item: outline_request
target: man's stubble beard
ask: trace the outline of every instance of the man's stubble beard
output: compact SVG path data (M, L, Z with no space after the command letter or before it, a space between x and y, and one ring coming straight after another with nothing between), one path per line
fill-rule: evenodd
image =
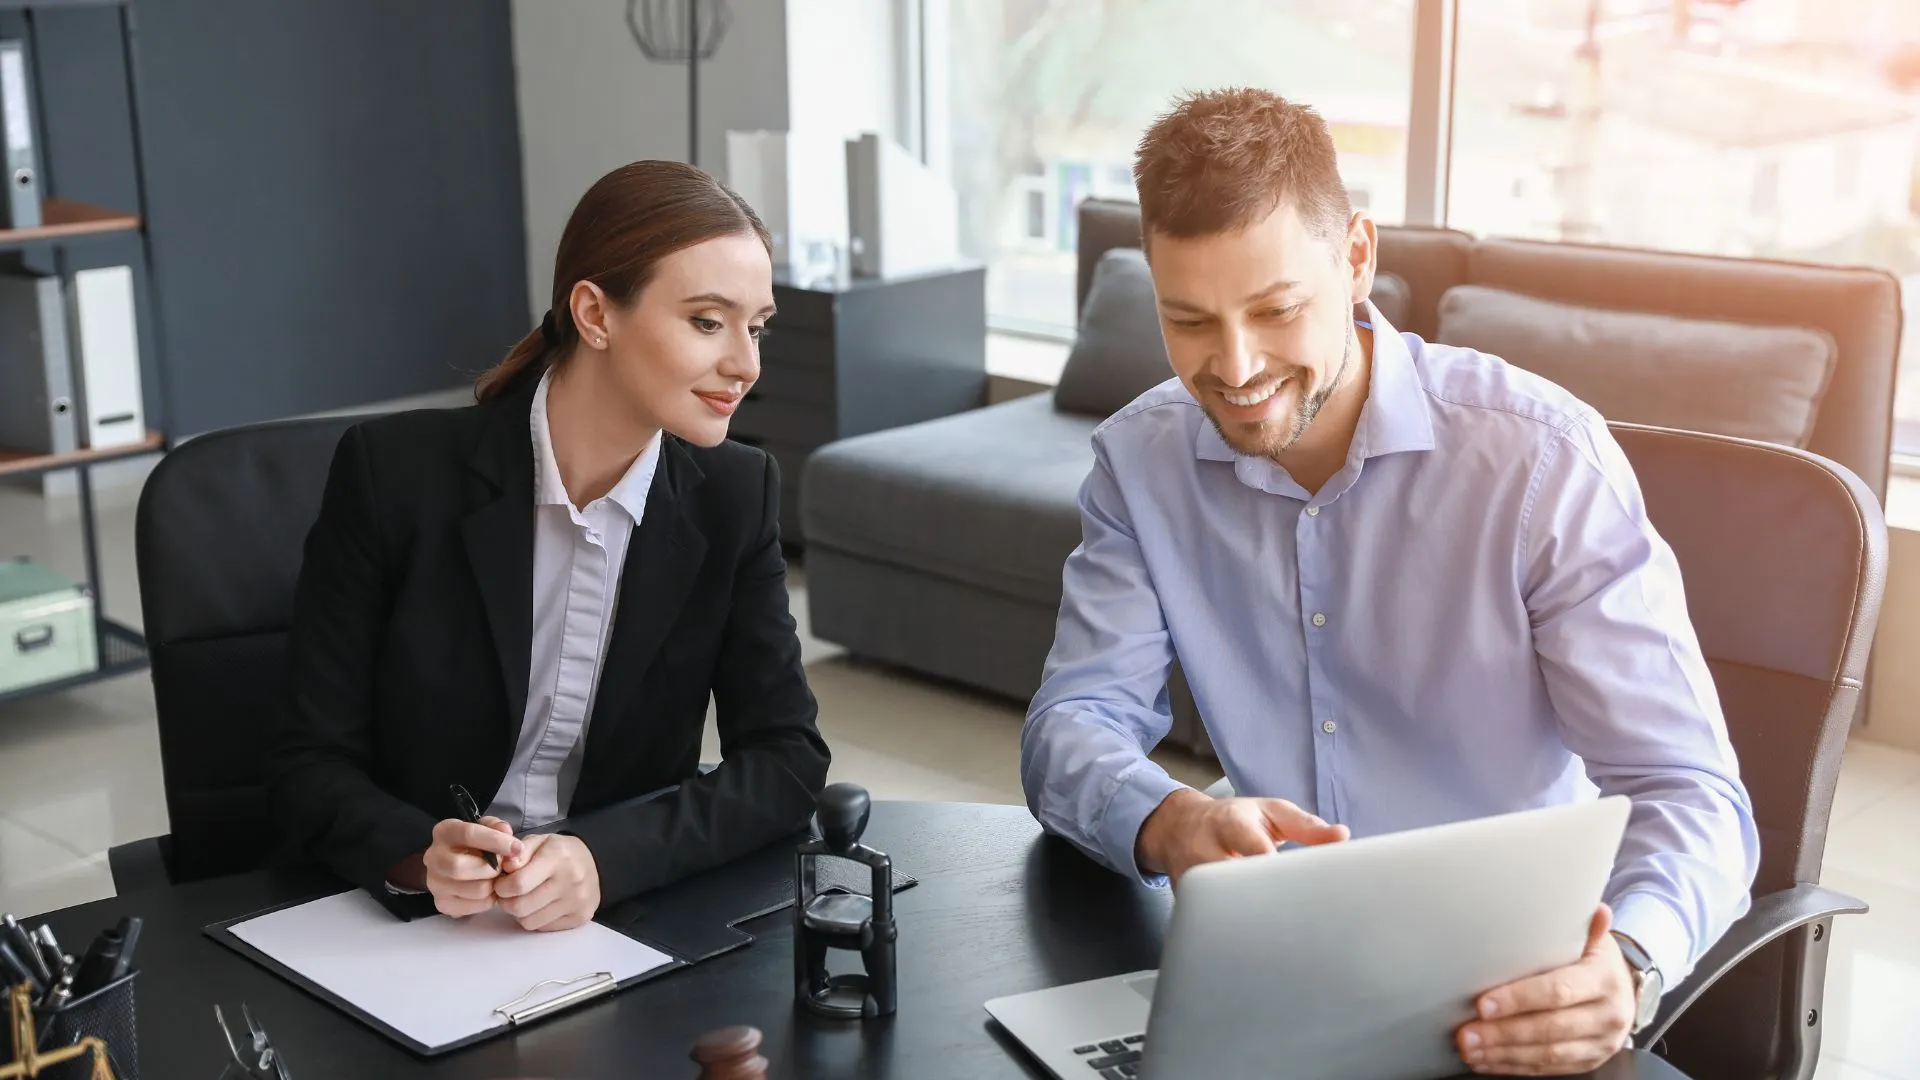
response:
M1221 438L1234 452L1243 456L1274 458L1291 448L1305 434L1319 412L1344 383L1348 375L1357 332L1350 322L1347 327L1342 361L1333 378L1323 387L1309 395L1304 395L1295 407L1284 433L1274 432L1274 421L1262 421L1254 426L1252 439L1238 437L1227 428L1208 406L1203 410ZM1290 377L1304 384L1305 369L1296 368Z

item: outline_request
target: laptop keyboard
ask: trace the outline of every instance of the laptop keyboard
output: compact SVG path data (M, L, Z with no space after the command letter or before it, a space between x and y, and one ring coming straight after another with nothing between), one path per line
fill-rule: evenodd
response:
M1102 1080L1134 1080L1138 1075L1143 1053L1145 1037L1142 1033L1118 1039L1076 1047L1073 1052L1087 1063Z

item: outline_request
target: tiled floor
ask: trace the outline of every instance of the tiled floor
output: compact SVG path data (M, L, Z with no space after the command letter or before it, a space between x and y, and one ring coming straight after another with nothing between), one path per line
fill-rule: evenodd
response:
M162 832L166 827L150 688L144 676L131 676L58 696L0 707L0 908L30 913L101 897L112 892L103 854L108 845ZM1869 901L1874 911L1836 925L1828 976L1823 1080L1920 1080L1920 755L1858 740L1849 747L1834 813L1824 882ZM835 751L834 778L858 781L879 797L1019 803L1018 748L1020 705L928 682L852 659L806 634L803 575L796 573L796 602L810 678L821 705L821 725ZM0 554L30 554L74 575L80 571L72 510L0 485ZM139 610L133 570L131 493L109 492L101 519L107 611L137 626ZM1155 755L1179 778L1197 785L1212 781L1218 770L1175 750ZM718 757L710 736L708 757Z

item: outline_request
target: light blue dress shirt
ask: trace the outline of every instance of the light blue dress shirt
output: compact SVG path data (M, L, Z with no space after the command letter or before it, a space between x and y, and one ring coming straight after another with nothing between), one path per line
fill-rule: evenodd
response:
M1094 432L1095 464L1080 493L1084 540L1067 561L1055 642L1023 734L1022 776L1030 807L1043 825L1119 872L1140 875L1133 852L1141 823L1178 784L1146 756L1172 724L1165 683L1177 655L1227 775L1241 794L1283 797L1360 837L1618 793L1633 799L1631 818L1606 894L1619 929L1643 945L1672 987L1745 908L1759 856L1756 828L1713 684L1688 616L1675 556L1649 523L1635 475L1600 416L1561 388L1490 356L1397 334L1369 308L1375 333L1369 395L1343 468L1312 497L1271 459L1236 456L1177 379L1144 394Z

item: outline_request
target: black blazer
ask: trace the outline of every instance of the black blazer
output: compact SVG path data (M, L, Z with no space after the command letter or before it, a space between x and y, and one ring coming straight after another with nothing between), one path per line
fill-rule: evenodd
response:
M448 785L463 783L484 807L508 770L526 707L532 644L533 458L529 416L536 380L528 378L515 391L470 408L378 418L347 430L335 454L320 513L307 541L289 650L291 698L269 745L273 803L289 839L399 912L419 909L387 898L384 875L405 856L428 848L435 821L456 815ZM777 526L779 481L774 462L762 451L730 442L706 450L666 435L641 524L632 536L567 828L595 855L605 905L726 861L796 830L807 821L829 766L789 609ZM724 762L702 777L697 768L710 693L716 707ZM621 803L677 783L679 790L642 804Z

